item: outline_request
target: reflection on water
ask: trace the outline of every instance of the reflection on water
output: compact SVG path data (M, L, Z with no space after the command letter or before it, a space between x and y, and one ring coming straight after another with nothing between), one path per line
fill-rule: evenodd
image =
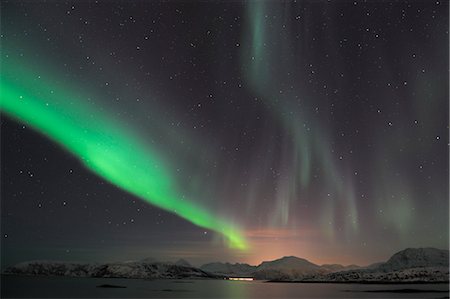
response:
M260 281L201 280L148 280L126 279L88 278L44 277L2 276L1 281L1 298L23 298L27 297L54 298L448 298L449 284L413 284L403 285L345 284L329 284L315 283L311 284L289 283L268 283ZM113 286L121 286L126 288L119 288ZM97 287L106 285L110 287Z

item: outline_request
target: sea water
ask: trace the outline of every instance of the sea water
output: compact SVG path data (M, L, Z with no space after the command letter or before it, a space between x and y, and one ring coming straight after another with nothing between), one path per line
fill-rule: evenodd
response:
M8 298L212 298L345 298L449 298L449 284L375 284L311 283L275 283L260 281L199 280L153 280L131 279L97 278L42 277L30 276L1 276L1 298ZM101 288L100 285L121 286L126 288Z

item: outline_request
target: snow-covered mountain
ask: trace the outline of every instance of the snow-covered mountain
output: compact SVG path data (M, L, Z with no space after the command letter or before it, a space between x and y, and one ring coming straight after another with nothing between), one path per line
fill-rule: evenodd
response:
M259 279L277 280L290 279L298 279L307 275L320 274L352 269L358 268L360 267L355 265L345 266L337 264L319 266L304 259L292 256L288 256L276 260L263 262L257 266L236 263L234 264L217 262L213 263L205 264L200 267L204 271L227 276L242 276L240 277L250 276Z
M46 276L60 276L83 277L100 277L156 279L198 278L219 278L214 274L208 273L192 266L187 266L177 265L173 263L145 262L134 262L112 263L100 264L74 263L66 262L44 261L31 261L18 264L5 270L5 274L41 275Z
M252 266L247 264L211 263L203 265L200 269L190 266L188 262L181 259L176 262L158 262L150 258L138 261L98 264L46 261L34 261L21 263L6 269L5 274L41 275L50 276L101 277L160 279L195 278L220 278L236 276L268 280L293 281L344 282L449 282L449 251L430 248L408 248L393 255L387 262L373 264L364 268L353 265L345 266L334 264L329 264L320 266L301 258L291 256L264 262L257 266Z
M192 267L192 266L189 262L184 259L181 258L174 262L172 261L161 261L155 258L151 257L149 257L139 260L139 262L151 264L158 264L156 263L163 264L171 264L181 266Z
M346 282L350 283L355 282L365 282L388 283L420 282L449 282L449 272L448 267L420 267L418 268L413 268L394 271L380 271L363 269L329 273L325 275L315 275L304 277L298 281L311 282Z
M326 270L317 265L310 262L305 259L300 258L292 256L283 257L283 258L272 261L266 261L261 263L256 269L253 276L258 279L267 279L271 280L276 279L295 279L300 278L306 275L319 274L325 273Z
M208 272L225 275L234 276L250 276L256 279L287 281L308 281L359 282L364 281L379 282L383 281L390 282L421 281L428 281L432 282L448 280L448 276L449 254L448 250L442 250L431 248L419 248L415 249L409 248L394 254L387 262L375 263L365 267L360 267L356 265L351 265L345 266L337 264L325 264L320 266L301 258L291 256L271 261L264 262L257 266L253 266L246 264L212 263L203 265L201 269Z
M207 272L223 275L230 276L238 276L242 277L247 276L252 276L255 271L257 267L253 266L243 263L234 263L236 264L227 263L213 262L215 263L210 263L202 265L200 269Z
M180 266L188 267L192 267L192 265L187 261L183 259L181 259L177 260L174 264Z
M276 260L270 261L265 261L260 264L257 268L258 271L262 270L271 269L283 270L292 269L296 269L315 270L321 267L312 263L305 259L292 256L287 256Z
M360 266L356 265L352 265L344 266L340 264L324 264L320 266L320 267L328 272L335 272L348 270L352 270L361 268Z
M389 271L394 271L406 269L425 267L449 267L449 250L441 250L434 248L409 248L399 252L395 254L386 262L378 266L378 270Z
M449 282L449 251L432 248L409 248L394 254L386 263L376 263L364 268L330 273L323 275L313 275L305 277L301 280L308 281L357 282L367 281L365 282Z

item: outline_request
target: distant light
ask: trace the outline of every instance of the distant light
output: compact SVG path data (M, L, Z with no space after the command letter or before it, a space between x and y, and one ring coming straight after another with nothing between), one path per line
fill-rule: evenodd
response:
M251 281L255 280L253 278L249 278L235 277L231 277L227 279L230 279L228 280L239 281Z

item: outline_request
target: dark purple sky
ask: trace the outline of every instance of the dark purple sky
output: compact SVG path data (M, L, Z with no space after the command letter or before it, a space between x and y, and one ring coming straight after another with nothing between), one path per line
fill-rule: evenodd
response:
M118 123L133 129L140 138L153 144L168 160L179 191L212 213L239 227L251 247L244 252L228 248L219 235L149 204L112 185L89 171L73 156L32 128L3 114L1 122L1 200L2 266L29 259L93 260L129 260L152 256L164 260L185 258L195 264L218 260L256 263L286 255L296 255L318 263L333 262L366 264L385 259L396 251L409 247L448 247L449 226L448 159L448 1L373 1L299 2L127 1L117 2L1 1L1 30L2 60L14 56L50 77L62 78L70 88L82 90L99 109L112 111Z

